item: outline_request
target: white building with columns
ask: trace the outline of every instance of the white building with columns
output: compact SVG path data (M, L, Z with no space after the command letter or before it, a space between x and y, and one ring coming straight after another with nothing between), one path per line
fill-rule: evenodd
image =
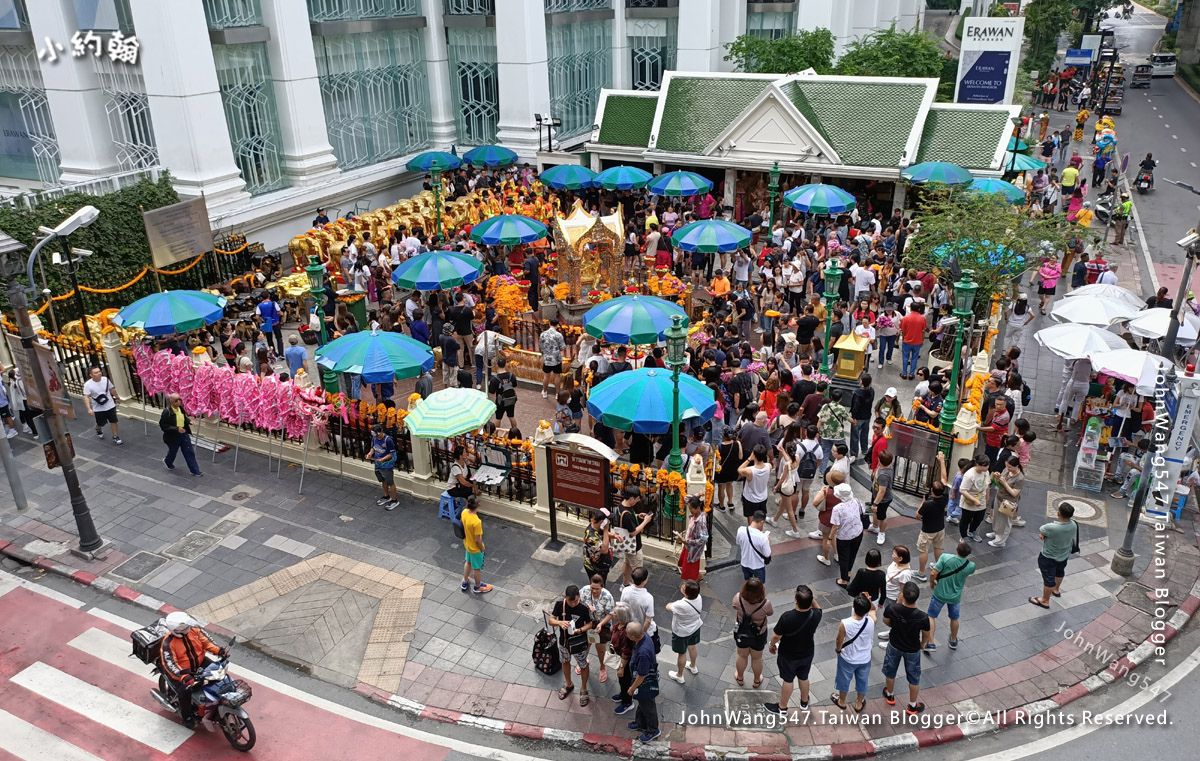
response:
M71 186L91 193L117 187L152 169L169 168L181 196L205 195L214 229L235 229L273 248L307 227L317 206L344 211L379 207L411 193L419 179L405 169L406 160L424 150L501 143L532 162L540 146L537 116L561 119L553 148L579 147L591 137L601 90L656 90L666 71L728 72L724 46L743 33L777 37L799 29L830 28L841 52L853 39L893 24L909 30L920 26L924 0L430 0L0 0L0 196ZM116 33L138 38L136 64L110 60L104 45ZM72 43L91 32L100 42L75 54Z

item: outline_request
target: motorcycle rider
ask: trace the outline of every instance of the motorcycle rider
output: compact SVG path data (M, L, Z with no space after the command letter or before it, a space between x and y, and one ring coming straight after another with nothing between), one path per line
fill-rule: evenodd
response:
M195 728L195 708L191 697L196 684L195 677L204 666L205 653L212 653L221 658L226 657L226 651L213 643L192 618L181 610L167 614L164 623L171 633L162 640L161 651L162 671L178 699L181 719L186 728Z
M1147 176L1149 182L1150 188L1154 188L1154 176L1153 171L1158 162L1154 160L1151 153L1147 153L1146 157L1142 161L1139 165L1141 172Z

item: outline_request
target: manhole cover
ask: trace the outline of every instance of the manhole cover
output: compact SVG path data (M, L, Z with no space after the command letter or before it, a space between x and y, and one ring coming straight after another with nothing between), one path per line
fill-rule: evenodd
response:
M231 535L241 527L241 522L226 519L219 522L209 530L213 533L223 537Z
M1103 501L1055 492L1048 492L1046 506L1046 518L1053 518L1057 516L1059 505L1070 504L1074 511L1073 518L1079 523L1103 528L1107 528L1107 509Z
M243 501L247 499L251 496L248 492L239 491L234 493L230 498L234 501Z
M140 551L135 554L112 571L113 574L135 582L142 580L158 569L167 562L167 558L156 554Z
M725 694L725 716L729 723L725 728L729 730L762 731L773 731L781 728L782 720L778 715L767 714L763 704L777 699L777 693L766 690L742 689L726 689Z
M192 531L162 552L168 556L190 562L203 554L220 542L222 537L199 531Z

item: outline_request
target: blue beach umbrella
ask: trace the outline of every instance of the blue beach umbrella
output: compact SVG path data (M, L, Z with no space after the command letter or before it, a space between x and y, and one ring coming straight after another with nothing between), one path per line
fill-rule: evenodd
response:
M405 165L410 171L431 172L444 172L459 168L463 162L460 158L450 153L438 151L429 151L417 155Z
M217 321L223 316L226 303L226 297L193 290L178 290L152 294L136 301L121 309L111 320L115 325L122 328L138 328L151 335L167 335L189 331Z
M547 228L540 222L524 215L508 214L489 218L472 227L470 236L473 241L489 245L502 245L513 246L542 239L547 236Z
M659 368L643 368L620 373L600 383L590 392L587 406L592 415L609 427L641 433L655 434L668 432L671 428L673 407L673 383L671 371ZM681 374L679 378L679 400L681 419L702 423L710 419L717 409L713 390L692 376Z
M966 169L960 166L945 162L930 161L916 164L902 171L903 178L914 184L922 184L934 182L949 185L961 185L969 183L973 180L971 173Z
M688 197L711 191L714 182L698 174L686 171L671 171L653 178L647 189L653 194L663 196Z
M445 251L435 251L416 256L402 263L392 274L393 283L402 288L429 291L454 287L475 281L482 273L484 265L475 258L461 253Z
M983 178L974 180L968 187L969 190L987 194L1000 193L1010 202L1015 204L1024 202L1026 197L1025 192L1011 183L993 178Z
M704 253L725 252L734 251L749 246L752 238L751 232L745 228L725 220L709 219L691 223L675 231L671 237L672 243L684 251L698 251Z
M794 209L807 213L828 215L844 213L856 207L856 200L853 196L837 187L825 184L809 184L794 188L784 193L783 199Z
M964 239L942 244L933 249L933 256L941 262L954 263L957 267L970 269L973 262L986 260L989 265L1004 265L1000 272L1018 272L1024 268L1025 257L1000 244L994 244L989 241L977 241Z
M474 167L486 167L507 166L515 163L518 157L514 151L497 145L485 145L474 148L463 155L463 159Z
M386 383L394 380L417 377L424 370L432 370L436 360L429 346L408 336L392 332L364 331L346 335L330 342L316 351L316 358L319 365L335 372L361 375L367 383Z
M585 167L575 164L563 164L551 167L540 173L539 178L543 184L555 189L562 189L575 190L593 187L596 173Z
M649 184L653 178L650 173L638 168L629 166L616 166L601 172L594 178L594 184L609 190L624 190L642 188Z
M1028 171L1047 168L1047 164L1024 153L1015 153L1011 151L1007 151L1003 162L999 168L1005 172L1016 171Z
M683 317L683 325L688 325L688 319L685 310L676 304L654 296L628 295L606 300L594 306L583 315L583 325L588 334L615 344L653 344L665 339L662 334L672 323L672 316L679 315Z

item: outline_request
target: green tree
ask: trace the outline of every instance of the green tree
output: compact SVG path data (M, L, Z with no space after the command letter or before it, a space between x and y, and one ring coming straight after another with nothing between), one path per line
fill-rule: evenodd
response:
M1073 231L1062 214L1033 220L998 194L984 194L943 187L922 188L918 209L919 229L909 240L904 252L905 266L918 271L936 271L956 279L963 269L970 269L979 287L976 309L980 318L987 314L992 296L1008 296L1013 292L1015 279L1029 268L1037 267L1043 254L1059 255Z
M942 69L937 90L936 97L936 102L953 102L957 81L957 77L959 60L948 55L943 58Z
M1024 32L1029 46L1026 56L1030 69L1042 72L1049 71L1057 51L1059 37L1072 19L1073 0L1033 0L1026 9Z
M851 43L847 51L838 62L836 73L844 75L940 78L943 71L944 55L933 38L921 31L899 31L894 24L890 28L878 31Z
M832 72L834 55L834 39L830 30L822 28L810 31L803 31L776 39L769 39L747 34L741 35L726 45L725 61L733 62L737 71L747 73L767 73L786 74L795 73L811 68L821 75Z
M1100 13L1116 4L1116 0L1072 0L1072 5L1078 12L1079 17L1083 23L1083 34L1089 34L1093 27L1093 22L1097 22Z

